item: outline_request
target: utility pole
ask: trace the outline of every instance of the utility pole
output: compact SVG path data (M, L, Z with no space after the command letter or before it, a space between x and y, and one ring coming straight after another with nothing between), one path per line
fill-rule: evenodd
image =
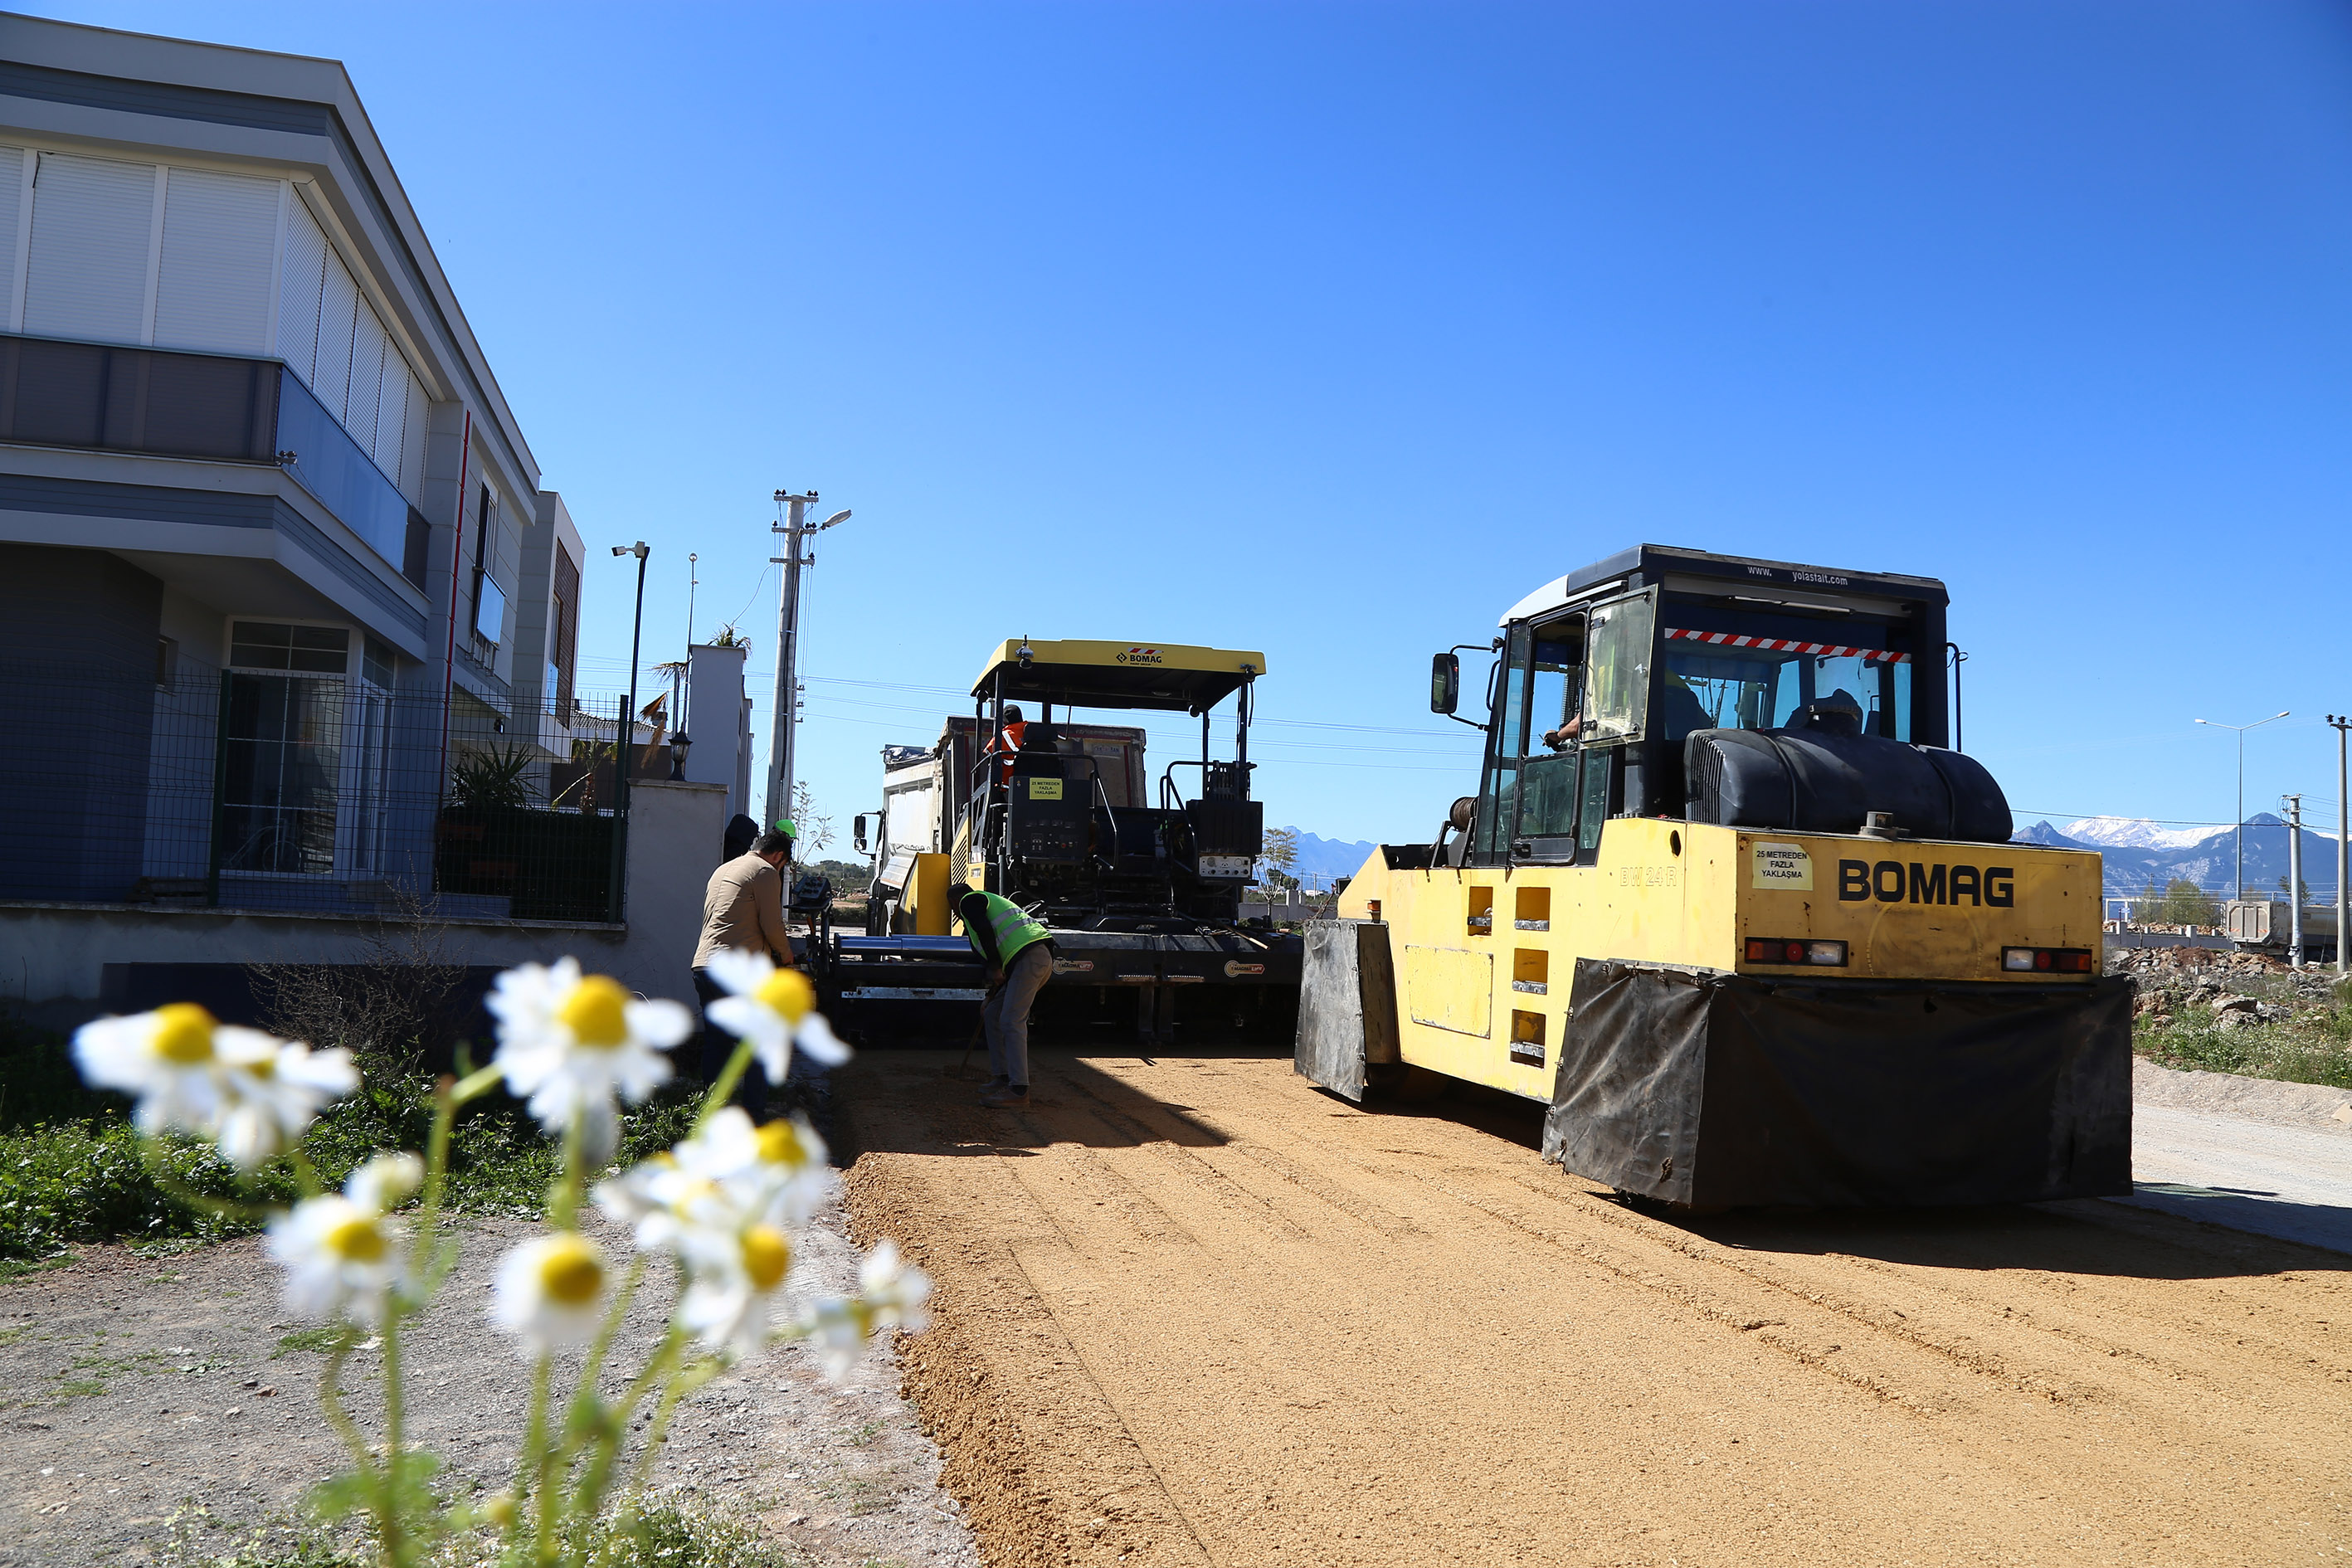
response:
M2302 921L2302 875L2300 794L2290 794L2281 797L2285 806L2289 834L2290 964L2292 968L2299 970L2304 966L2304 941Z
M2243 784L2244 734L2248 731L2289 716L2285 710L2281 712L2247 725L2229 725L2200 718L2194 721L2198 724L2230 730L2236 733L2238 744L2238 777L2236 819L2236 862L2234 900L2242 901L2244 895L2243 867L2244 835Z
M635 618L633 624L632 655L628 690L615 736L614 816L608 883L608 918L616 921L623 918L626 871L625 837L630 795L637 670L641 647L643 604L649 547L641 540L631 545L611 547L615 558L634 554L637 563Z
M768 824L772 826L791 817L794 776L794 746L798 712L797 651L801 570L814 562L814 555L803 553L805 540L850 518L846 509L813 526L806 521L807 509L820 499L814 489L797 496L781 489L773 493L783 520L772 525L772 532L785 535L784 555L769 558L784 568L779 600L777 658L768 784Z
M2336 973L2341 976L2352 973L2352 942L2347 942L2347 915L2352 910L2352 795L2347 795L2347 731L2352 728L2352 716L2328 714L2326 721L2338 735L2338 820L2335 940Z

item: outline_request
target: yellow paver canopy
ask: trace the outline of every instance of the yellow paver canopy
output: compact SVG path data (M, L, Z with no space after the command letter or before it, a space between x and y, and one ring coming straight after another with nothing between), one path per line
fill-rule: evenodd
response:
M1001 673L1003 697L1086 707L1204 711L1238 689L1244 680L1266 673L1264 653L1181 645L1078 640L1012 640L1005 641L991 655L971 691L976 698L995 695Z

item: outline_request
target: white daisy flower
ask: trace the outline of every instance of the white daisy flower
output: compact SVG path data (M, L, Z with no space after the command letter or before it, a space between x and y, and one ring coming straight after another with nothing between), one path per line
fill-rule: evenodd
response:
M740 1357L757 1352L770 1335L773 1302L788 1273L792 1251L784 1232L766 1223L753 1223L730 1235L690 1229L682 1238L691 1278L679 1303L678 1321L711 1353Z
M925 1306L930 1293L931 1282L923 1270L902 1262L894 1243L886 1238L861 1262L859 1294L854 1298L824 1300L803 1312L799 1325L829 1376L838 1380L847 1375L871 1336L885 1328L898 1327L913 1333L928 1326Z
M634 1226L633 1240L641 1250L679 1253L687 1231L698 1229L730 1235L754 1217L738 1203L735 1194L707 1175L685 1170L673 1153L659 1154L594 1187L591 1195L609 1216Z
M838 1184L823 1139L803 1118L772 1121L756 1128L742 1110L730 1106L711 1118L701 1131L677 1146L674 1155L682 1170L709 1178L725 1187L748 1215L791 1229L799 1229Z
M586 1342L598 1328L608 1274L601 1249L593 1241L574 1232L561 1232L529 1240L509 1252L498 1270L490 1314L495 1324L517 1336L527 1359Z
M224 1108L219 1129L219 1146L224 1155L240 1167L254 1167L297 1143L324 1105L357 1089L360 1079L348 1051L340 1047L315 1053L303 1044L278 1040L257 1031L223 1026L215 1030L215 1048L225 1082Z
M314 1196L273 1217L268 1227L268 1251L288 1271L286 1299L295 1312L315 1319L340 1318L367 1327L380 1318L385 1298L403 1276L405 1232L387 1213L422 1183L423 1166L414 1154L390 1154L374 1157L351 1174L342 1194Z
M320 1053L253 1029L220 1024L197 1004L176 1003L135 1016L102 1018L84 1026L75 1033L75 1055L87 1081L137 1096L135 1124L147 1134L174 1130L218 1139L223 1154L243 1168L256 1166L297 1142L323 1105L357 1087L349 1052L338 1048Z
M577 1115L585 1117L592 1159L602 1159L616 1134L614 1096L637 1104L671 1076L671 1064L660 1053L686 1039L695 1027L691 1012L673 1001L637 999L609 976L583 974L576 961L567 956L551 967L526 963L501 974L485 1004L498 1019L499 1042L493 1060L502 1068L509 1091L523 1099L549 1132L561 1133Z
M815 990L806 976L795 969L777 967L767 955L722 949L713 953L706 968L711 978L732 994L709 1004L705 1010L711 1020L753 1045L755 1054L772 1084L784 1083L795 1045L822 1065L836 1065L849 1058L850 1049L834 1035L824 1016L815 1010Z

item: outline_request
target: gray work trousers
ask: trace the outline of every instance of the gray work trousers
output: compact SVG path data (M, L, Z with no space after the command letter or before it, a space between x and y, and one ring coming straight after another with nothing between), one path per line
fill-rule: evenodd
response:
M1054 974L1054 954L1048 943L1039 942L1014 955L1002 985L983 1003L982 1018L992 1074L1019 1089L1029 1085L1028 1037L1029 1015L1035 996Z

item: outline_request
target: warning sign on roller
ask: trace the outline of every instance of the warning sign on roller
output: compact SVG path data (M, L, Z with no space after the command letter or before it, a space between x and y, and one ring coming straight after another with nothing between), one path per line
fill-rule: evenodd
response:
M1804 847L1796 844L1758 842L1753 847L1753 887L1757 889L1792 891L1811 891L1814 887L1811 858Z

